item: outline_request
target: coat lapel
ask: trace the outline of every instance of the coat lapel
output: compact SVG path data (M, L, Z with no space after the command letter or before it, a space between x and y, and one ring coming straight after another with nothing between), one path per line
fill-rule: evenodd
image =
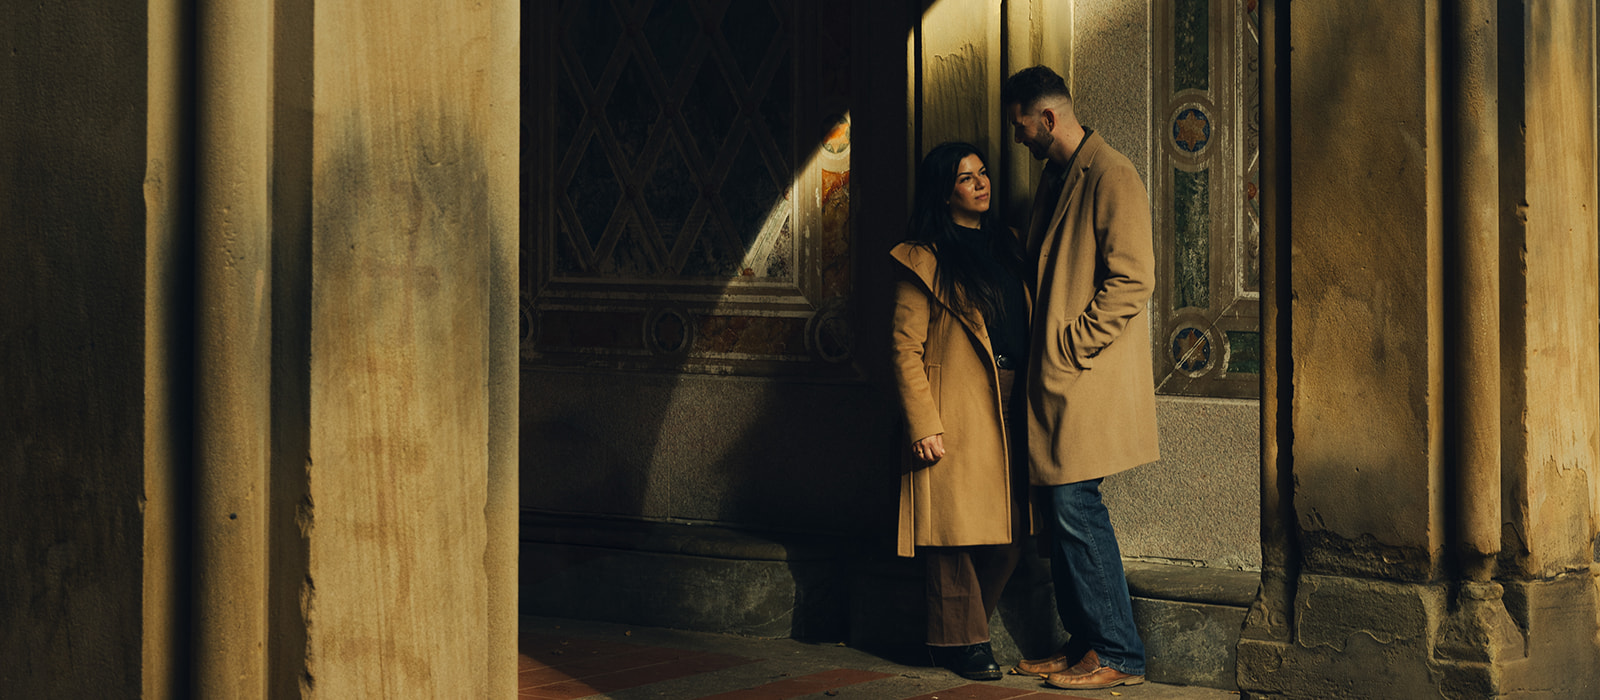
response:
M1042 284L1046 268L1045 261L1041 258L1047 240L1059 235L1061 224L1076 189L1081 186L1083 175L1091 165L1101 142L1098 133L1091 131L1086 136L1067 172L1063 174L1063 181L1048 220L1048 225L1036 232L1030 231L1028 253L1037 262L1035 285ZM1037 219L1044 212L1036 211L1033 216Z

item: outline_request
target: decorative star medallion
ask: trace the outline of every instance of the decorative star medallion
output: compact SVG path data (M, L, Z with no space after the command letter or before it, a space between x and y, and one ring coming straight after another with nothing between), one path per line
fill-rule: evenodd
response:
M1173 139L1180 149L1190 153L1196 153L1205 147L1209 140L1210 132L1209 120L1203 112L1198 109L1191 107L1180 112L1173 125Z
M1177 368L1187 373L1195 373L1203 371L1211 362L1211 341L1199 328L1185 327L1176 332L1171 345L1171 351Z

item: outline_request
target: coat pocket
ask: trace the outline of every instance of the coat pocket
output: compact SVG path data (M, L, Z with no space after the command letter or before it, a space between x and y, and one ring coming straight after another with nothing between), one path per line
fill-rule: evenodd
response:
M1060 368L1072 374L1083 372L1084 368L1074 356L1070 341L1068 339L1068 332L1071 326L1063 326L1055 334L1056 338L1055 357Z

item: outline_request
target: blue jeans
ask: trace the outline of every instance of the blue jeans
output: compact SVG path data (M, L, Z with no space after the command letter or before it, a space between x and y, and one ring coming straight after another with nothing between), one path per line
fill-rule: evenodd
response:
M1067 649L1069 656L1077 657L1092 649L1098 654L1101 664L1135 676L1145 674L1145 651L1134 622L1130 598L1119 549L1108 511L1102 503L1100 491L1101 478L1062 485L1039 487L1045 492L1051 533L1051 567L1059 615L1066 630L1071 636Z

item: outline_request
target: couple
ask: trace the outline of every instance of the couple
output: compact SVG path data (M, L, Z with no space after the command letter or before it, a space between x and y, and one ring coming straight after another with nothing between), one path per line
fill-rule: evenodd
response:
M1098 489L1104 476L1158 459L1149 331L1143 314L1153 288L1154 262L1148 195L1130 161L1077 121L1064 80L1044 66L1013 74L1002 87L1002 103L1015 140L1046 163L1023 241L991 212L989 176L981 153L971 145L947 142L929 151L919 167L908 239L891 252L900 265L893 325L893 370L907 421L909 452L902 476L899 518L899 555L921 552L927 569L927 642L936 663L972 680L994 680L1001 676L990 649L988 619L1021 555L1020 536L1031 528L1029 486L1037 490L1039 517L1048 536L1058 613L1071 640L1053 657L1021 661L1012 672L1044 677L1050 685L1074 690L1142 683L1145 655L1134 621L1117 541Z

